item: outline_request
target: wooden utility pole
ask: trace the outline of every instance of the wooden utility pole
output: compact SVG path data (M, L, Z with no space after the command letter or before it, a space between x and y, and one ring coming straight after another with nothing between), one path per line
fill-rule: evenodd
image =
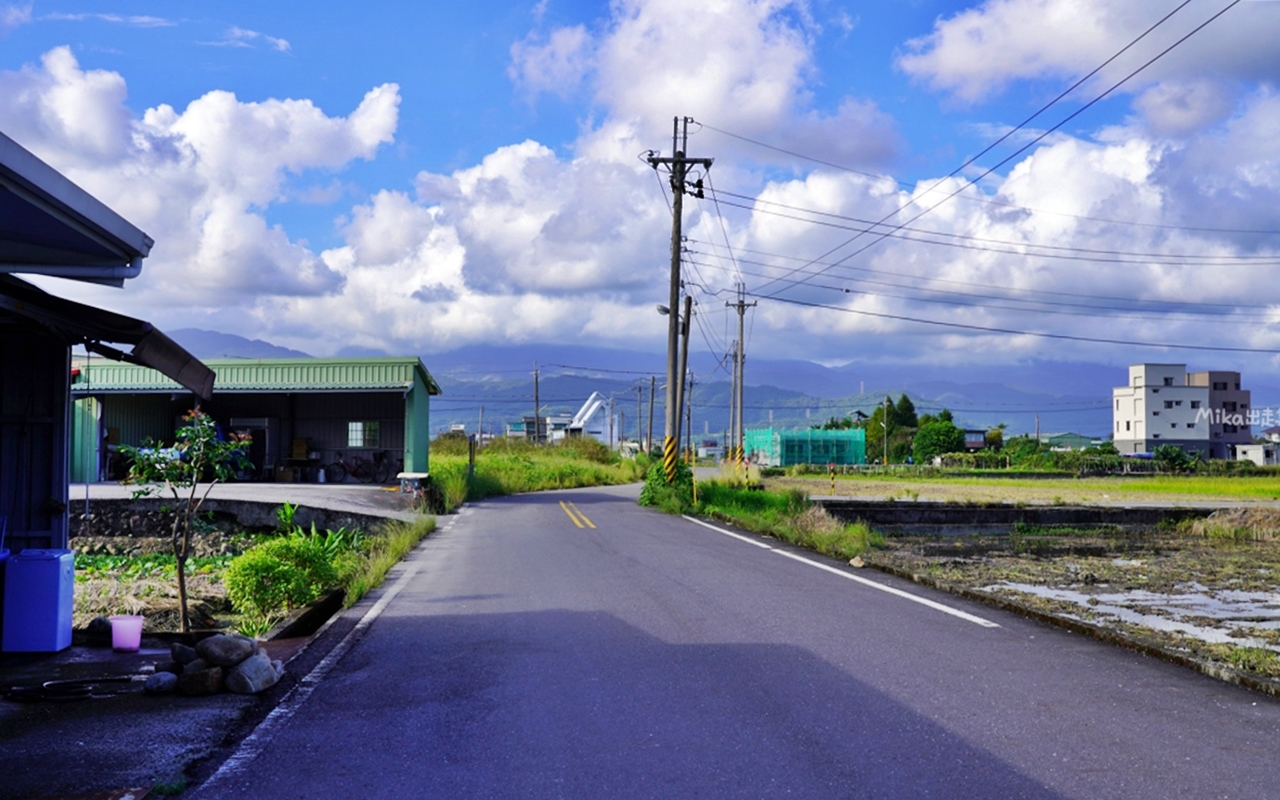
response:
M883 444L884 450L884 459L881 465L887 468L888 462L887 455L889 431L889 415L891 407L890 397L886 394L882 424L884 428Z
M534 382L534 401L533 432L530 440L536 443L539 441L539 437L541 426L539 420L539 373L535 363L535 367L533 372Z
M678 377L679 383L676 402L677 415L676 420L675 438L678 446L682 438L682 421L685 396L685 376L687 372L688 353L692 313L692 298L689 294L684 297L684 312L681 329L682 339L678 370Z
M745 361L744 344L744 318L746 308L755 307L757 302L745 303L745 287L739 283L738 292L738 302L725 305L738 309L738 339L736 344L734 369L735 377L735 395L733 402L737 413L733 415L737 422L737 427L734 433L735 462L742 463L745 457L744 448L745 433L744 416L744 365Z
M656 376L651 376L649 403L649 409L646 440L645 447L646 454L652 454L653 425L656 385Z
M679 395L682 378L677 371L677 359L679 332L678 310L681 284L680 261L681 256L683 196L686 190L686 176L690 165L699 165L709 170L713 159L686 158L689 118L673 118L673 156L665 159L652 152L647 160L652 167L666 166L670 172L670 184L673 192L670 281L668 310L669 314L667 366L667 381L664 436L664 465L668 483L674 482L676 447L680 417Z

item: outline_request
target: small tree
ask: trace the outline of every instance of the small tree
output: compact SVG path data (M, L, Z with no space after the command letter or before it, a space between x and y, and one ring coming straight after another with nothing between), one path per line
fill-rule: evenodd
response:
M916 433L914 441L914 456L916 463L927 464L936 456L964 451L965 433L949 421L939 420L923 424Z
M172 550L175 557L179 596L181 632L190 631L185 573L185 564L191 553L192 523L214 485L231 477L235 471L250 465L245 454L251 437L232 434L230 441L219 438L216 422L197 407L183 416L185 424L176 431L174 445L168 448L156 447L153 442L144 448L121 447L132 462L125 483L148 484L134 492L134 499L166 493L175 501L174 517L170 531Z

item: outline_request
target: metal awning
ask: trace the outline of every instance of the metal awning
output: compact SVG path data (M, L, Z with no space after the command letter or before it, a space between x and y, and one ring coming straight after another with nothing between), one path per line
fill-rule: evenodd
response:
M0 273L40 274L116 286L140 274L143 259L149 254L153 242L147 235L11 139L0 132Z
M31 284L9 275L0 275L0 310L31 320L54 332L72 344L82 344L89 350L113 359L147 366L157 370L205 400L211 399L215 375L213 371L150 323L51 295ZM126 353L106 343L132 346L131 352Z

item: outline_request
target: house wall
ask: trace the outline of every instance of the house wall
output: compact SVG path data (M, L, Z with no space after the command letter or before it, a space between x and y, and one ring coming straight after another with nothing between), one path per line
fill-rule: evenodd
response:
M0 516L6 517L7 533L4 546L15 553L23 548L61 548L67 545L68 454L70 349L66 343L27 324L12 322L0 315Z
M1113 388L1113 440L1120 453L1150 452L1162 445L1176 445L1187 451L1209 455L1210 431L1202 412L1209 407L1209 391L1207 387L1188 385L1184 364L1142 364L1130 366L1128 386Z
M1205 421L1209 426L1211 458L1233 459L1236 446L1249 444L1253 441L1250 417L1251 391L1241 389L1241 376L1240 372L1220 371L1206 371L1188 374L1188 384L1209 388L1208 407L1210 411Z
M214 398L201 407L227 430L232 420L274 420L268 440L253 448L255 471L262 475L275 466L308 466L290 459L294 438L310 438L309 451L320 451L320 465L334 462L339 452L349 459L353 454L369 459L376 452L387 452L393 467L405 456L406 402L403 391L385 392L340 391L311 393L215 392ZM147 440L171 441L183 415L194 405L192 395L178 393L111 393L96 396L103 403L102 430L116 430L121 445L142 446ZM348 424L352 422L377 422L379 427L378 447L348 448Z

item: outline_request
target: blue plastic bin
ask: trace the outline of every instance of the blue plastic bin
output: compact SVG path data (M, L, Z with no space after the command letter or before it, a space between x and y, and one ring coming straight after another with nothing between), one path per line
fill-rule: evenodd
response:
M9 558L6 565L6 577L4 591L3 628L1 649L6 652L57 652L70 646L73 614L74 558L72 551L64 549L25 549Z
M0 644L3 640L4 614L5 574L10 551L6 548L0 548Z

